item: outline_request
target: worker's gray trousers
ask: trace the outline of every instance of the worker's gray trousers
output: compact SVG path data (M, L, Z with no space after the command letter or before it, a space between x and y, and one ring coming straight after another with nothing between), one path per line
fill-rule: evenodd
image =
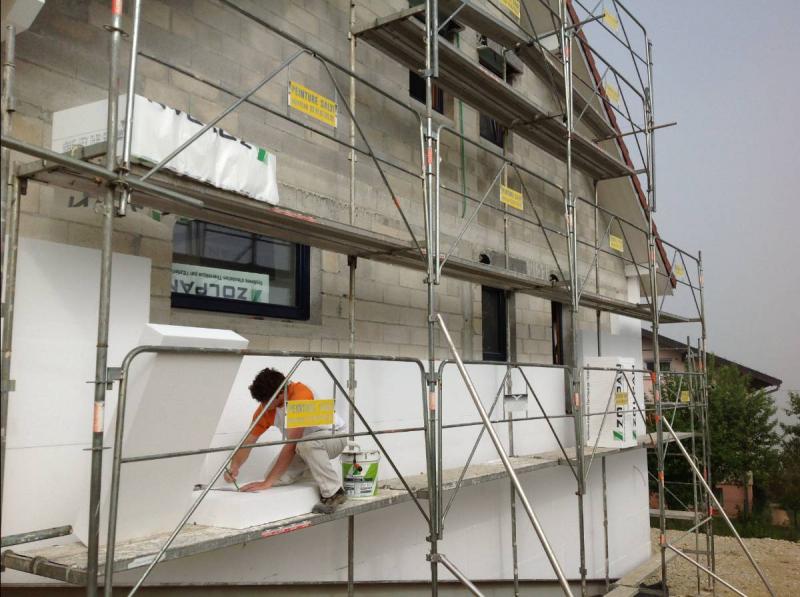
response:
M331 459L337 459L345 448L348 438L330 438L331 432L323 430L303 436L303 439L312 438L320 438L315 440L301 442L297 444L295 455L288 468L274 486L288 485L311 477L317 483L322 497L330 497L342 487L341 468L337 460L336 465L331 463Z

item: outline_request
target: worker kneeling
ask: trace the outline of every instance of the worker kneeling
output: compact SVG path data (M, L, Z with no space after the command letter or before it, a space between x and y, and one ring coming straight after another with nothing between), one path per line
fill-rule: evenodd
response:
M338 415L334 415L333 430L330 425L318 427L296 428L286 429L286 437L291 440L304 439L308 441L285 444L264 480L245 484L240 491L254 492L294 483L309 472L319 487L321 501L312 508L314 513L330 514L346 499L341 480L340 472L330 461L339 457L346 444L346 438L331 438L332 432L339 435L345 431L345 424ZM255 443L262 434L274 425L284 432L285 401L314 400L313 392L304 384L294 381L280 391L267 409L263 412L246 440L246 444ZM264 406L284 383L285 375L268 367L258 374L249 388L252 397L260 403L252 417L254 422ZM224 474L227 482L233 482L238 475L241 467L249 456L250 449L239 449L231 460L230 470Z

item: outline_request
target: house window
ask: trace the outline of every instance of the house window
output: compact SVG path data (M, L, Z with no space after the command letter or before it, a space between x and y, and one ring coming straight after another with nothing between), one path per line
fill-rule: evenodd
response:
M552 339L552 352L553 364L558 365L564 365L564 344L563 321L563 304L556 302L551 302L551 317Z
M671 371L671 361L660 361L660 371ZM646 366L647 370L651 371L655 371L655 361L647 361Z
M184 219L176 222L173 238L173 258L171 303L173 307L303 320L309 319L309 247L201 221Z
M425 87L425 82L424 78L412 71L409 71L409 95L416 100L424 104L426 100ZM444 94L443 90L434 84L432 87L432 106L434 111L444 114L445 107Z
M480 136L501 148L504 147L506 135L508 131L506 127L501 124L496 120L484 114L480 114L479 126ZM479 63L500 78L510 82L510 71L506 71L506 76L504 76L503 56L486 46L479 48Z
M507 361L506 322L507 303L505 290L484 286L482 286L482 318L483 340L483 360L490 361Z

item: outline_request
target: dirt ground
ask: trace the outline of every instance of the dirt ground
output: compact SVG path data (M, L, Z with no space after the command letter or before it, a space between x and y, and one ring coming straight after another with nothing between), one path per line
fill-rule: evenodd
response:
M755 559L766 575L777 594L782 597L800 597L800 543L770 539L745 539L745 543ZM719 576L750 596L769 596L768 592L734 537L715 537L716 569ZM696 568L688 562L677 556L668 563L668 583L671 596L697 595L697 583ZM693 534L677 543L678 548L694 549L695 543ZM701 573L701 595L710 595L706 581L708 576ZM717 582L717 595L734 595L736 594ZM657 550L658 538L658 529L652 529L651 534L653 549ZM668 540L671 541L681 535L683 531L668 531ZM705 549L704 535L701 535L700 550ZM705 555L699 555L700 563L705 564ZM655 582L659 580L654 576L646 582ZM688 554L692 558L697 557L693 554Z

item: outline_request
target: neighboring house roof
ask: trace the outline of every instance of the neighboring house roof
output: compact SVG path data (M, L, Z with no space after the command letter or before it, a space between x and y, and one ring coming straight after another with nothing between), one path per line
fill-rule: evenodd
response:
M782 380L751 368L736 362L714 354L713 357L716 364L722 366L732 366L737 368L751 379L751 387L755 389L761 389L774 386L777 389L782 385ZM662 348L679 351L685 361L687 349L686 343L659 335L659 346ZM652 332L642 328L642 340L649 342L652 347Z

